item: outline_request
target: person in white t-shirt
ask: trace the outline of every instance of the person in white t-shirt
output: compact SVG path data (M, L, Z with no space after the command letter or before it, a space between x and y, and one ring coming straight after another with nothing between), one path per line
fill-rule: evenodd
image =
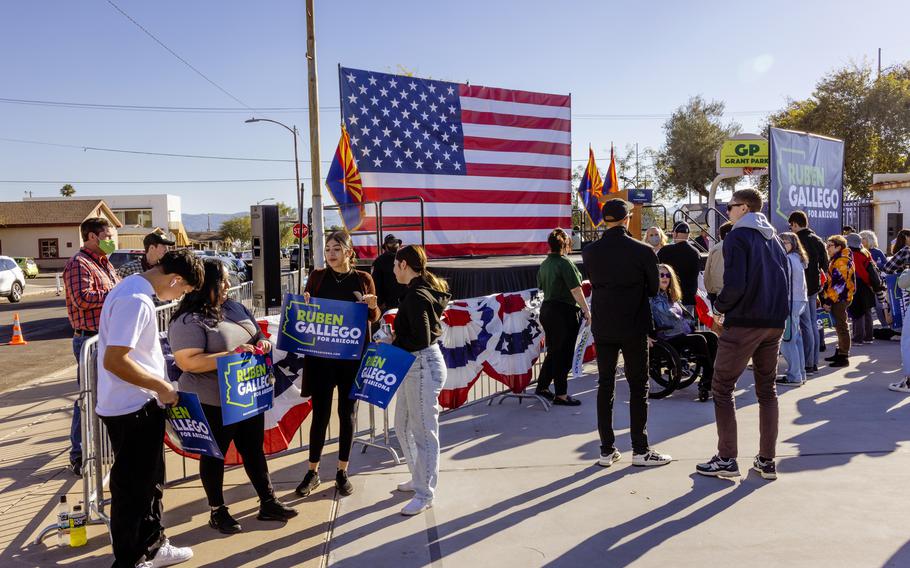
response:
M111 290L104 302L99 323L97 401L96 412L106 425L114 453L114 463L110 474L111 508L110 529L115 560L113 566L151 568L176 564L192 557L192 549L172 546L165 536L161 521L164 476L163 445L166 415L162 406L177 403L177 391L167 378L165 362L159 341L159 333L154 300L171 301L201 287L204 275L202 261L188 250L167 252L155 267L143 273L127 277Z

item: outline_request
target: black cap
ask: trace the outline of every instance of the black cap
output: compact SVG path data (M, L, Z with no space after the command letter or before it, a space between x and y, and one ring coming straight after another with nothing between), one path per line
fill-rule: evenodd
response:
M385 247L392 244L396 244L400 246L402 244L402 240L398 238L393 234L390 233L385 236L383 243Z
M150 233L145 236L143 240L144 247L147 251L150 246L160 245L173 246L175 245L175 241L169 240L165 238L159 233Z
M603 220L609 222L614 222L621 221L628 217L632 209L632 204L622 199L614 198L605 202L602 208L602 212Z
M674 226L673 233L679 233L690 234L690 226L685 222L679 222Z

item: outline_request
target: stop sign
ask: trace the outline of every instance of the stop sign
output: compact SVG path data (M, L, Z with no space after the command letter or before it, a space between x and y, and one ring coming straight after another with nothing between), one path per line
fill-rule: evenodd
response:
M295 238L304 238L308 236L309 230L307 226L298 223L293 226L293 234Z

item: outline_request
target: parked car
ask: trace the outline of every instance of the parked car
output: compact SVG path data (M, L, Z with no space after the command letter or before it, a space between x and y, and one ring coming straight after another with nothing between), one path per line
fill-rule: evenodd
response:
M5 297L12 303L16 303L21 300L25 287L25 276L22 270L13 258L6 256L0 256L0 297Z
M295 271L299 269L300 264L299 257L299 248L294 247L290 249L290 257L289 268L291 271ZM304 267L309 269L310 256L309 247L305 245L304 250Z
M253 258L252 251L242 251L239 258L243 261L249 266L252 266Z
M108 256L109 261L115 269L119 269L123 265L127 263L141 258L145 253L145 251L141 249L119 249L116 250Z
M22 270L26 278L30 279L35 278L39 275L39 269L33 258L27 257L13 257L17 264Z

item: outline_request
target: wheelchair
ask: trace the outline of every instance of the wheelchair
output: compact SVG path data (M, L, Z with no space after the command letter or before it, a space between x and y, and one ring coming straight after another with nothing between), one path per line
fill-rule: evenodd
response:
M686 388L699 379L703 371L703 366L696 356L687 349L678 350L665 340L656 339L654 344L649 350L649 399L659 399L667 397L676 390Z

